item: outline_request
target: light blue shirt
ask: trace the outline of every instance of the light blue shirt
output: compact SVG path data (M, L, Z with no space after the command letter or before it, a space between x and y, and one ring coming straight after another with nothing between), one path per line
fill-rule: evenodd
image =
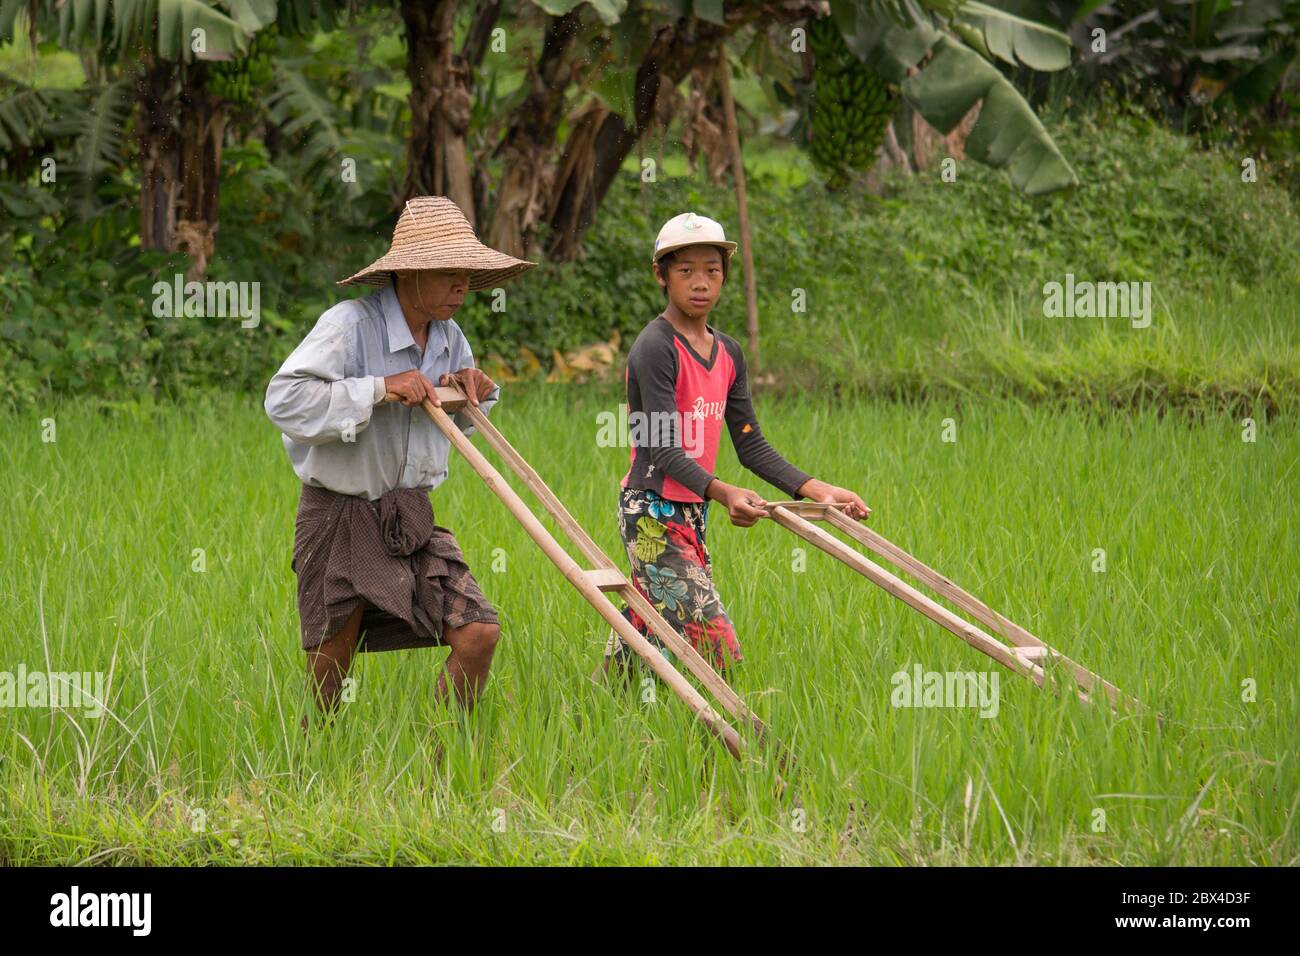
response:
M340 303L327 310L270 381L263 406L281 433L293 468L303 483L373 500L395 488L435 488L447 478L450 444L421 407L383 402L383 377L418 368L436 386L441 375L476 365L464 333L452 319L430 321L424 354L417 348L391 284L368 296ZM458 412L452 419L466 435L474 433L468 419ZM486 413L499 398L499 386L478 406Z

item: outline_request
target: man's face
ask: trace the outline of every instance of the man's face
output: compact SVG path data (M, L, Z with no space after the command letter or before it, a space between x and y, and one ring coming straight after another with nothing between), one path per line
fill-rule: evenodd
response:
M657 263L660 284L667 287L669 300L683 313L693 318L707 316L717 302L723 283L722 259L723 253L717 246L699 244L676 250L671 262L666 265Z
M404 311L425 320L445 321L451 317L463 302L468 290L469 273L465 271L429 270L397 270L397 289L400 302Z

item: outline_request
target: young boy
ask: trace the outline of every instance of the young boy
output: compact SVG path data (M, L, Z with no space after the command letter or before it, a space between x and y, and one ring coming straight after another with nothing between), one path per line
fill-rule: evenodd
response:
M743 659L736 632L715 588L705 538L708 500L723 504L734 526L750 527L765 515L765 500L755 491L726 483L712 474L724 420L741 464L789 496L845 505L847 516L864 519L869 511L858 494L811 477L785 460L763 437L752 407L743 352L736 340L706 323L719 297L736 243L727 240L719 222L686 212L665 223L656 240L651 266L667 300L667 308L641 331L628 354L626 380L631 460L622 482L618 519L635 586L702 655L721 671ZM604 665L625 673L631 652L612 631ZM626 608L624 614L639 631L658 644L636 612Z
M426 398L439 405L433 385L458 385L484 413L499 399L499 388L478 368L463 333L451 318L468 291L491 288L535 265L482 246L460 209L446 197L418 197L408 202L398 221L389 253L339 285L382 285L380 291L330 307L272 378L265 397L265 412L283 433L283 443L302 485L291 565L296 574L302 648L307 651L311 685L320 711L332 711L354 653L438 646L452 649L435 690L439 699L447 698L449 681L467 711L485 684L499 632L499 617L479 588L451 531L435 524L428 492L446 479L450 444L419 405ZM468 420L457 414L453 419L466 434L473 432Z

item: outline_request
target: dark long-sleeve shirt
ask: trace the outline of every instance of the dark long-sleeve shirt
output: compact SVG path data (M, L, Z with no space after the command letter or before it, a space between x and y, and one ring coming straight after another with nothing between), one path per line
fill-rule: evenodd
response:
M647 488L673 501L703 501L713 470L724 420L741 464L789 496L796 497L798 488L811 477L785 460L765 439L755 416L749 390L745 358L737 340L709 325L714 337L712 353L707 360L698 354L662 313L641 330L629 353L626 378L631 464L622 481L622 487Z

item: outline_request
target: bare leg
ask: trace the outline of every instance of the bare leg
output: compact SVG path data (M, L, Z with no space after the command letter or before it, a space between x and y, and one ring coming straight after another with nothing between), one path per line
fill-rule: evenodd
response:
M446 629L443 636L451 651L437 685L435 696L440 701L447 700L449 682L454 687L457 700L467 711L471 711L476 698L486 684L491 662L500 631L498 623L470 622L458 628Z
M638 655L618 638L615 631L611 629L610 639L607 643L601 666L591 674L591 680L596 683L607 682L614 682L625 688L631 685L642 669L642 663ZM633 613L630 608L625 606L620 613L629 624L633 624ZM647 636L646 629L638 629L643 636Z
M629 648L620 653L604 656L600 667L592 674L592 679L598 682L603 679L619 687L626 688L632 686L642 669L637 666L640 662L640 658ZM652 673L647 666L644 671Z
M368 605L363 601L336 634L310 650L308 654L309 686L313 690L318 710L328 714L335 709L338 696L356 650L362 617ZM307 731L308 721L305 715L302 722L303 732Z

